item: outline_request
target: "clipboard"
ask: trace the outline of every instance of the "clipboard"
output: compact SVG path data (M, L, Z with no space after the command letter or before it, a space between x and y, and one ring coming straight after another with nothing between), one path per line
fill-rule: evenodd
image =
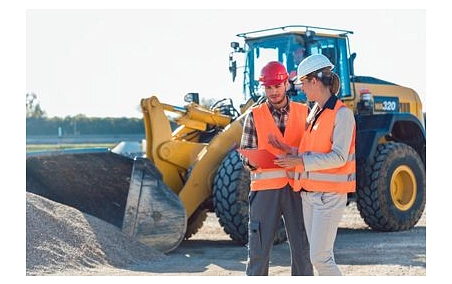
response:
M276 156L267 150L265 149L237 149L237 151L247 158L248 158L251 163L261 168L265 169L270 168L282 168L274 163L274 160L278 158Z

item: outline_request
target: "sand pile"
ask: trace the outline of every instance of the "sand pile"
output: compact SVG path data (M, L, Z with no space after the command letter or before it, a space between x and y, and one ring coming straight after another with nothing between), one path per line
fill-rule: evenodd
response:
M91 215L83 213L76 209L47 199L35 194L27 192L26 199L26 275L42 275L63 273L67 275L69 271L79 271L75 275L81 271L88 270L101 266L108 266L126 269L135 264L160 260L167 256L160 252L131 239L117 227Z

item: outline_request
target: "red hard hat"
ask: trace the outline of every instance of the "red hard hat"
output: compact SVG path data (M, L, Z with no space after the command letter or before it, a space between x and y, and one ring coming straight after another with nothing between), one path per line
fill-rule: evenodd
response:
M277 61L272 61L262 68L261 73L259 80L265 86L278 85L282 83L286 80L288 79L288 74L286 69L284 65L281 63Z

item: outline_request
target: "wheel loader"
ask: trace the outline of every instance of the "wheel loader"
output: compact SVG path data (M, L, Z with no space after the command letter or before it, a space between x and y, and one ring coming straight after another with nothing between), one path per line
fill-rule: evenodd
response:
M349 201L356 202L360 215L369 227L377 231L398 231L410 229L418 222L426 206L426 146L425 123L421 100L414 90L378 78L355 75L353 65L357 53L350 53L349 38L351 31L301 25L292 25L236 34L244 43L232 42L229 57L229 68L234 82L240 73L245 101L237 111L231 98L220 100L209 107L200 106L198 93L185 94L186 105L182 107L161 103L157 95L141 99L141 105L146 136L144 155L126 155L113 149L85 149L78 152L58 151L27 156L27 190L51 199L77 208L115 225L131 237L165 252L173 251L184 239L189 239L201 228L208 212L215 212L220 224L233 241L243 244L247 244L249 173L244 167L238 152L244 118L253 106L263 102L265 97L258 80L261 68L272 59L284 63L292 77L302 56L319 53L326 55L335 66L334 70L341 78L341 88L338 97L354 112L356 121L356 158L357 186L356 193L349 195ZM292 80L288 94L293 100L308 103L305 95L294 87ZM274 239L275 244L286 241L283 218Z

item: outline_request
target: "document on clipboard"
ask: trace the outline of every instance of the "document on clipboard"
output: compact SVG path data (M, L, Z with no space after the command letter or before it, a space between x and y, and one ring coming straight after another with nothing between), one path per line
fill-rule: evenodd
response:
M270 168L281 167L275 164L274 165L274 160L278 158L276 156L267 150L265 149L238 149L237 151L247 158L248 158L251 163L263 169Z

